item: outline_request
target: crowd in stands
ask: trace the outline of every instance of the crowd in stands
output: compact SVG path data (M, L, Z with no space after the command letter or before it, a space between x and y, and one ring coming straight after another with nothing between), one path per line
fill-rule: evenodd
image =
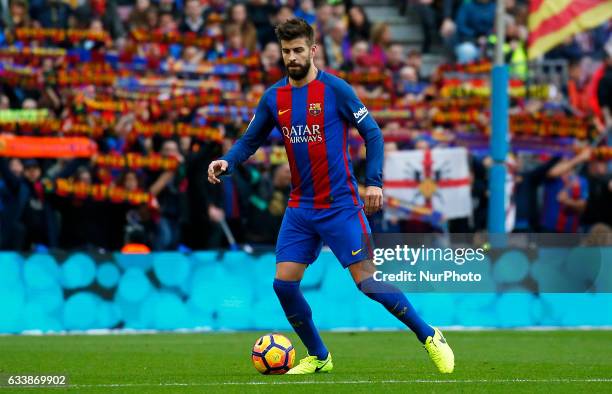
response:
M244 131L252 109L265 88L283 76L283 65L273 26L292 17L301 17L314 26L319 47L315 61L317 67L346 77L373 114L395 108L407 114L377 118L385 134L386 150L425 149L458 145L453 130L473 131L475 122L437 121L435 103L445 94L444 66L429 74L424 71L423 56L441 47L447 55L447 70L473 75L468 66L487 63L494 41L494 0L399 0L398 13L417 12L425 36L421 50L409 49L394 40L388 23L372 21L363 7L348 0L249 0L241 3L222 0L8 0L0 4L2 34L0 38L0 111L48 109L44 123L58 125L49 131L41 124L0 124L6 135L74 135L78 125L98 144L96 158L56 159L0 157L0 244L2 249L29 251L38 248L81 250L117 250L127 243L143 243L155 250L198 249L227 247L229 230L238 243L273 245L286 207L291 182L288 164L275 156L275 147L282 146L282 135L272 132L269 150L242 166L217 187L206 183L207 163L223 154ZM587 119L588 138L581 138L582 149L573 146L563 156L550 152L517 151L511 167L515 182L512 200L516 207L515 231L581 232L600 222L612 227L612 179L607 156L596 156L597 143L612 126L612 23L607 24L577 35L545 56L550 59L563 59L569 66L568 80L550 90L547 98L513 97L511 113L542 113ZM508 0L505 55L512 66L513 78L523 84L529 77L526 63L527 1ZM485 230L487 217L487 154L473 150L470 157L474 215L447 223L446 230L463 232ZM369 218L375 231L439 231L440 226L414 218L397 220L379 214ZM129 153L166 159L165 165L102 165L101 156L125 157ZM110 185L125 193L144 193L145 201L94 197L88 185ZM30 29L88 31L87 35L74 39L36 36ZM350 146L358 180L363 180L363 148L356 133ZM34 51L46 48L58 50L53 56ZM67 189L61 192L60 180L68 182ZM79 195L74 184L89 192ZM193 132L180 133L178 124Z

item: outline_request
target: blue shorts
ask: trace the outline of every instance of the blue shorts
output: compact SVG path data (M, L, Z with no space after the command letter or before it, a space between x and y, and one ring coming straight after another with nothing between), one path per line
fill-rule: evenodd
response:
M276 262L294 262L306 264L311 264L316 260L324 243L329 246L344 268L367 258L368 252L365 241L369 238L371 231L362 207L354 206L323 209L299 208L287 208L281 225L276 248Z

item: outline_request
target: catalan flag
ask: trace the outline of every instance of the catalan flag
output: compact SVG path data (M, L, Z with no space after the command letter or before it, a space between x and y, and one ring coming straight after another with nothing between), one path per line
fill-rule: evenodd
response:
M528 56L531 60L545 53L572 35L587 29L596 27L612 17L612 0L531 0L530 4L528 24L529 29L528 50Z

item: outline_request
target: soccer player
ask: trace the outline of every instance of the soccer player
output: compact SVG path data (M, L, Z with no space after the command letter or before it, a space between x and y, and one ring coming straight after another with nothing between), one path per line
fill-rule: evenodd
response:
M403 293L389 284L374 280L370 254L363 245L363 238L371 232L364 213L371 214L382 208L382 184L383 140L381 130L348 84L343 80L317 69L312 61L317 50L312 27L301 19L291 19L279 25L276 30L288 76L277 82L265 92L245 133L224 157L211 163L208 170L208 180L215 185L220 182L219 175L231 173L235 166L250 157L265 141L270 132L275 126L282 132L291 172L292 189L277 241L276 252L276 272L273 286L288 320L308 350L309 355L287 373L292 374L306 374L331 371L333 367L331 355L323 342L313 321L311 309L300 291L300 282L307 266L315 261L324 242L329 246L344 268L348 268L358 288L368 297L380 303L391 313L410 328L422 343L440 372L451 373L454 368L454 355L441 332L425 323L418 315ZM347 142L349 126L356 127L366 144L366 193L364 205L357 193L357 183L352 171Z

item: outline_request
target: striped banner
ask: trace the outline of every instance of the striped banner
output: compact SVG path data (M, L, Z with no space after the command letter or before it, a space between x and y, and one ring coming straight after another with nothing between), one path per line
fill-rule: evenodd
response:
M533 59L542 55L571 36L587 29L596 27L612 17L612 0L531 0L530 4L528 24L529 29L528 54L529 59Z
M95 142L87 138L77 137L40 137L20 136L0 135L0 156L24 158L61 158L90 157L97 152L97 146Z

